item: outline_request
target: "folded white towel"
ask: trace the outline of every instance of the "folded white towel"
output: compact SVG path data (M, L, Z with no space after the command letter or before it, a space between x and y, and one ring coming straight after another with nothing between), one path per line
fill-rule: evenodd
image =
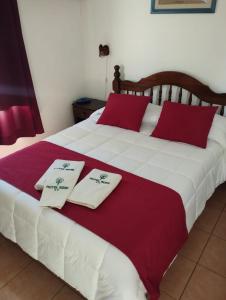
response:
M70 172L63 170L54 170L45 182L44 188L42 194L39 204L40 206L44 206L53 207L61 209L65 203L74 186L76 182L75 180L75 176L74 172Z
M107 172L97 169L93 169L88 175L75 186L71 194L69 195L68 200L70 202L88 207L94 209L98 207L118 185L122 178L122 175Z
M84 166L85 162L83 161L76 161L62 160L58 159L54 161L48 169L43 175L37 182L35 185L35 189L38 190L43 190L44 185L46 181L51 175L54 171L58 170L67 171L70 173L73 172L74 179L75 183L76 183Z

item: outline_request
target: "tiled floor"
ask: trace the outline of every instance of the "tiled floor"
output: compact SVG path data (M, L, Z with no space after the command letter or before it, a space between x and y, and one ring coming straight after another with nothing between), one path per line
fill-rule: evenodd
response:
M161 300L226 300L226 183L218 188L214 195L209 201L203 213L197 221L190 234L188 241L180 252L176 260L166 274L161 284ZM62 281L37 262L21 251L19 247L4 238L0 235L0 300L47 300L51 299L58 300L82 300L84 299Z

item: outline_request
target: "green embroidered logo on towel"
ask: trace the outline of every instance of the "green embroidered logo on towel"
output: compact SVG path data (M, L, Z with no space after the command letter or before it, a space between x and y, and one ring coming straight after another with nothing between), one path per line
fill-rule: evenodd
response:
M99 179L97 178L90 177L89 179L94 181L99 184L110 184L110 182L104 180L109 176L106 174L101 174L99 177Z
M57 191L69 189L69 187L65 186L60 186L61 182L62 184L64 180L62 177L58 177L56 180L56 185L47 185L46 188L50 189L54 189L52 190Z
M55 168L53 169L57 170L72 171L76 170L74 169L76 168L69 168L71 164L68 162L66 163L65 163L61 166L63 167Z

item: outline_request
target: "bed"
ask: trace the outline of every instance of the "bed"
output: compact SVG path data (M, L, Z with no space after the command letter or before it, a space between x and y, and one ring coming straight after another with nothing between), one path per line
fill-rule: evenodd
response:
M38 206L37 200L1 179L0 182L0 233L17 244L32 257L38 260L54 273L77 290L86 298L90 300L142 300L147 299L147 292L134 266L128 257L114 246L83 227L51 209L43 209ZM194 223L203 210L207 201L213 193L216 187L226 180L226 146L213 139L209 139L207 148L203 149L189 145L150 137L150 131L155 127L144 120L139 133L128 130L111 126L106 126L95 124L104 109L97 111L86 120L49 137L46 141L91 157L131 173L155 182L160 183L176 191L181 197L185 211L187 228L189 232ZM119 66L115 66L113 89L115 93L124 93L140 95L152 95L152 107L160 106L166 99L194 105L219 105L219 114L224 115L224 107L226 103L226 94L217 94L195 79L185 74L177 72L161 72L135 82L121 80Z

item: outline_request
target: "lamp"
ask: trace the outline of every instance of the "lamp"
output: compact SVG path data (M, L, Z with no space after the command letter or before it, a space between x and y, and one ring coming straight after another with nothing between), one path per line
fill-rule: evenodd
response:
M101 57L108 56L110 54L110 50L108 45L104 45L100 44L99 47L99 56Z

